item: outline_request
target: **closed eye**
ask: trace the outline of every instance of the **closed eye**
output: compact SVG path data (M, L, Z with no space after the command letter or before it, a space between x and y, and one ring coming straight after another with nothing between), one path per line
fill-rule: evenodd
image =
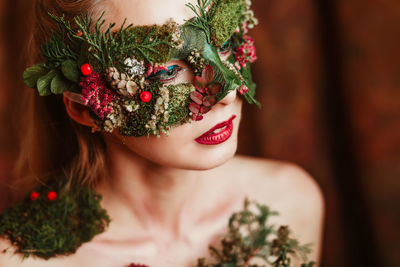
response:
M175 79L176 79L180 72L184 71L186 69L178 65L170 65L172 66L168 66L166 70L161 70L152 75L147 78L150 79L156 79L164 83L167 83L172 81Z
M230 38L228 41L227 41L223 44L222 45L218 50L218 52L222 55L228 55L232 50L232 42Z

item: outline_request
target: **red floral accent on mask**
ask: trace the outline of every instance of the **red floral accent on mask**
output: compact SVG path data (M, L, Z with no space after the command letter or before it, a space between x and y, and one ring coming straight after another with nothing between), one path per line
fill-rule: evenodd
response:
M246 67L247 63L252 63L257 59L256 55L256 51L253 40L250 36L244 35L243 38L245 42L240 46L236 48L234 55L236 59L236 60L240 65L242 68Z
M196 89L196 91L191 92L190 97L193 102L189 106L189 108L192 113L192 119L196 121L203 119L203 115L210 111L213 105L217 104L217 99L216 95L221 91L222 87L221 83L213 82L214 76L214 71L211 65L207 65L203 70L201 76L195 76L193 83Z
M240 95L242 95L247 92L248 92L249 88L248 90L248 87L243 84L239 87L238 91Z
M93 71L91 74L85 77L82 77L79 85L82 87L82 100L99 118L103 119L114 111L110 104L114 100L118 98L118 97L112 90L108 89L104 80L99 75L99 74Z

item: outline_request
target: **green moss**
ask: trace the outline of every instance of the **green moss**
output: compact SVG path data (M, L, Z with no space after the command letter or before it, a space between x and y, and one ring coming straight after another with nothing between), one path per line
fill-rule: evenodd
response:
M137 26L129 28L127 32L131 41L135 43L134 50L135 53L133 55L139 60L143 60L150 63L155 64L161 64L165 63L169 60L171 52L174 46L172 40L172 34L176 29L173 25L168 23L163 25L141 26Z
M177 126L187 122L190 116L189 115L190 111L188 107L191 102L189 94L196 89L194 87L192 84L186 83L187 84L182 84L167 86L170 93L170 100L168 108L169 117L167 126Z
M149 135L153 133L152 129L146 128L146 124L151 120L152 116L155 112L154 109L157 99L160 95L159 90L162 86L162 82L154 82L147 86L146 90L152 94L152 98L150 102L145 103L140 101L139 96L136 96L135 102L140 104L140 108L133 113L127 113L125 114L127 118L126 123L119 130L120 134L127 136L132 136L137 137ZM161 121L161 119L157 121L157 129L168 129L171 127L180 125L188 121L189 117L189 111L188 107L190 103L190 92L196 90L192 84L179 84L177 85L171 85L166 88L169 90L169 96L168 111L169 115L167 123Z
M67 255L75 252L82 243L90 241L96 235L103 232L106 228L110 220L105 211L100 205L101 196L90 189L81 186L68 190L61 186L44 186L33 190L40 193L38 198L32 201L28 194L24 201L4 211L0 216L0 235L10 240L17 248L17 253L23 253L25 257L32 255L47 259L57 255ZM47 200L47 195L49 191L53 191L57 192L57 198L53 201Z
M145 90L150 92L152 96L151 100L146 103L141 101L139 94L136 94L133 99L135 102L140 104L140 108L136 111L132 113L125 111L126 121L124 125L119 129L120 134L126 136L132 136L137 137L149 135L153 132L149 129L145 127L145 126L153 114L156 101L159 96L159 88L162 87L162 83L155 81L146 86Z
M215 0L214 4L209 12L211 13L211 18L209 22L211 37L213 44L219 47L230 38L237 28L242 21L243 17L243 13L246 7L243 0Z

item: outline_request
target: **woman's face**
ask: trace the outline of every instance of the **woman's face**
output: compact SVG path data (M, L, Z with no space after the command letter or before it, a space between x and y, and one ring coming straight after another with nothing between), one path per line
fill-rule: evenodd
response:
M236 151L238 131L241 114L242 101L237 94L237 90L233 90L207 112L202 120L184 124L171 129L169 136L161 135L161 137L152 136L134 137L123 137L116 130L109 137L115 138L125 145L129 150L151 161L164 166L188 169L209 169L222 164L232 157ZM127 22L136 25L164 24L170 17L180 24L193 17L193 13L185 4L197 1L179 0L172 1L158 0L147 1L135 0L116 0L107 2L108 20L121 24L126 17ZM167 63L165 67L177 65L181 67L174 80L164 82L168 84L193 83L194 75L190 67L184 61L176 60ZM220 57L224 59L230 55L225 53Z

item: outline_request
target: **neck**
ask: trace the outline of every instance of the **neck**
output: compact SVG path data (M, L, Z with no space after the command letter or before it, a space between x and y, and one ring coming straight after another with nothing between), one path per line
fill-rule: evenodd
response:
M203 188L206 171L195 171L172 168L161 166L135 154L125 146L118 142L107 142L107 151L108 163L107 161L108 177L104 182L98 186L97 191L103 195L103 205L109 212L114 222L119 220L126 223L127 217L136 221L142 227L146 229L168 228L172 231L180 228L184 218L193 218L190 214L194 215L197 211L194 207L196 202L196 198ZM127 211L130 211L127 216Z

